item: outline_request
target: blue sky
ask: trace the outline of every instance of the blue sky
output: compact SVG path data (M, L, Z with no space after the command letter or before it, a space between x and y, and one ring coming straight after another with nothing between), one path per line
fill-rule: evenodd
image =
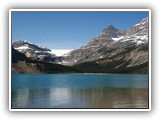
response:
M14 11L13 13L12 11L12 42L14 42L18 40L27 40L35 44L52 49L73 49L81 47L81 46L86 44L93 38L105 29L107 26L111 24L117 28L123 30L127 29L137 23L141 21L143 18L148 17L148 12L28 12L24 11L22 12L18 11Z

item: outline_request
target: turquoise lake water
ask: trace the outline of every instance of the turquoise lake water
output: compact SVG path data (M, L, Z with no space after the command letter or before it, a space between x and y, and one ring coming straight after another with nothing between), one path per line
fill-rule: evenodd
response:
M11 102L12 108L148 108L148 75L116 74L12 74L11 88Z

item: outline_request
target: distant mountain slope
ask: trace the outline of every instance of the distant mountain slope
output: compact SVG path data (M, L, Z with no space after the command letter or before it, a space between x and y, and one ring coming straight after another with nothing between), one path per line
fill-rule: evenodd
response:
M12 49L12 72L15 73L76 73L74 72L78 73L81 72L75 69L76 68L61 65L57 64L50 63L42 61L32 60L28 58L22 53L21 53L13 48Z
M24 40L20 40L13 43L13 48L18 51L24 54L26 57L31 59L32 60L43 61L47 62L60 64L65 63L65 60L68 55L68 52L72 51L70 50L53 50L43 47L36 45L28 41Z
M80 70L81 70L84 72L108 73L148 73L148 45L147 43L140 46L135 47L134 45L130 45L130 47L128 46L125 50L121 51L121 50L115 54L108 51L114 51L114 48L107 50L107 52L109 52L106 57L99 59L87 62L83 62L75 65L73 66ZM101 48L98 52L104 51L105 48ZM87 57L86 59L88 59Z
M15 41L12 45L14 46L12 47L18 50L19 51L24 52L27 51L25 52L30 51L46 51L44 52L48 51L52 51L50 49L36 45L28 41L24 40L20 40L16 42Z
M31 59L33 60L44 61L51 62L55 62L56 60L56 55L52 53L51 54L51 50L47 48L38 46L39 45L36 45L25 40L20 40L13 43L13 48L17 50L22 53L24 53L26 57Z

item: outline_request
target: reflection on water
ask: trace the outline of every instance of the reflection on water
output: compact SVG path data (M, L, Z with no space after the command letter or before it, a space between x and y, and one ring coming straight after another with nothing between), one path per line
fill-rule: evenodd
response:
M42 89L43 88L31 89L18 89L12 92L12 108L148 108L148 89L146 88L109 88L103 87L105 88L49 88L51 89L46 88Z
M148 75L136 75L122 74L124 75L116 74L91 74L93 75L87 74L35 74L37 75L29 74L13 74L11 83L12 89L11 95L12 104L12 108L148 108Z

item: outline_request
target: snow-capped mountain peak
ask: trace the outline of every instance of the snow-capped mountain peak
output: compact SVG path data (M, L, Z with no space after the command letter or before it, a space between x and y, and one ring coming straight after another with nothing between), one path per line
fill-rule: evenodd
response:
M17 41L12 44L14 49L15 49L24 54L25 54L25 56L34 60L39 60L52 61L56 55L51 53L50 54L51 50L50 49L36 45L28 41L24 40L20 40L18 41Z
M137 52L139 49L142 50L146 50L147 47L146 47L148 43L148 23L148 18L145 18L138 23L126 30L120 30L115 27L112 25L110 25L107 27L100 33L89 42L85 45L76 50L70 52L70 58L68 61L71 65L78 64L80 64L86 62L94 61L98 59L103 59L107 60L103 62L109 62L113 61L112 59L110 60L109 58L116 58L116 60L120 59L121 58L126 59L128 60L127 62L134 64L139 64L137 60L137 63L131 63L135 60L131 61L132 60L128 61L133 58L128 58L129 55L130 57L130 51L132 51L133 50L135 55L137 55L141 54ZM142 59L141 63L145 61L142 60L148 61L146 59L147 52L146 54L146 51L143 53L145 53L143 57L137 59ZM113 56L118 56L119 53L121 57L115 57ZM134 49L138 49L136 50L134 52ZM126 57L125 55L129 54Z
M15 49L16 49L20 51L20 50L25 51L23 50L29 49L35 51L52 51L50 49L36 45L26 40L19 40L13 43L14 50Z

